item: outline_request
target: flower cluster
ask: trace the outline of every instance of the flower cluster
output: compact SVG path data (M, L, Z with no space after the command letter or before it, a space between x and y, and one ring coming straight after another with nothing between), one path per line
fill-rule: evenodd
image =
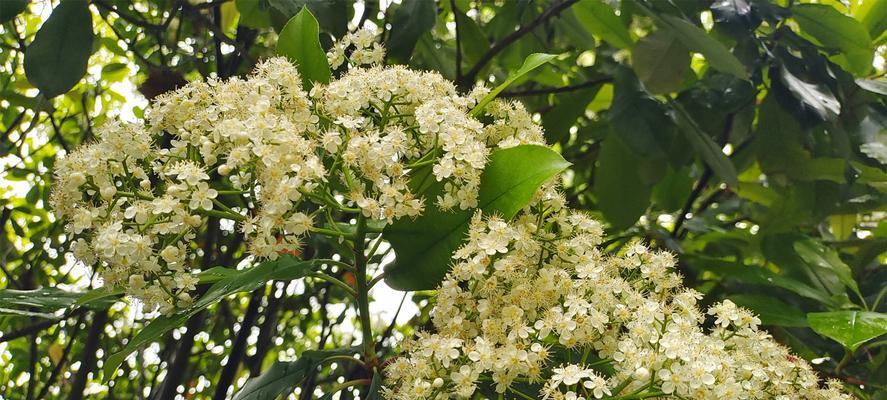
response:
M475 206L481 173L493 148L543 142L542 133L522 106L495 100L490 106L492 121L486 125L469 114L484 90L461 96L452 84L435 73L412 71L402 67L361 67L354 65L339 80L304 91L297 69L283 58L271 58L259 64L251 77L193 83L155 99L144 125L111 123L99 129L96 142L80 148L60 162L56 171L59 183L53 197L53 207L68 220L68 232L74 236L73 252L80 261L98 266L105 284L125 288L128 294L143 301L145 308L167 312L190 303L196 265L210 268L212 260L194 241L210 217L232 221L247 241L250 256L272 259L299 246L303 236L313 231L336 235L337 225L325 222L342 219L333 213L357 214L388 221L420 215L427 203L409 183L414 174L431 174L447 188L435 203L465 209ZM358 33L346 38L359 49L379 51L370 34Z
M355 32L347 34L335 43L327 53L327 57L331 68L336 69L348 61L349 65L356 65L354 66L382 64L385 56L385 49L380 43L376 41L376 35L372 30L366 29L362 29ZM346 52L351 49L350 56L346 56Z
M582 213L566 210L557 195L551 194L509 223L495 216L483 218L478 213L472 221L466 244L455 253L453 268L439 289L433 315L434 333L422 333L402 345L406 353L388 365L386 397L401 400L469 398L476 393L512 393L519 397L564 400L614 398L751 399L850 399L835 381L821 389L816 375L806 362L793 356L758 327L758 318L727 300L704 312L696 306L701 294L681 286L681 278L673 269L676 260L671 253L650 250L635 242L620 254L610 255L600 251L602 232L600 224ZM708 314L715 323L708 331L700 328Z

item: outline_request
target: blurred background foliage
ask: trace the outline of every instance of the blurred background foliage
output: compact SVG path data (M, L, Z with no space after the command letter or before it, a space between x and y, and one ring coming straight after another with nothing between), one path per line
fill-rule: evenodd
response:
M479 82L498 85L533 52L562 54L557 60L520 79L502 95L523 102L545 128L548 139L572 164L562 185L571 206L590 211L608 224L607 250L616 251L637 238L677 253L686 283L705 294L705 303L728 298L759 313L770 332L826 376L840 379L861 398L887 398L887 305L887 217L887 82L884 78L887 47L887 0L557 0L88 0L0 0L0 237L0 397L9 399L88 398L226 398L279 359L291 359L304 351L352 346L353 315L343 311L344 293L320 281L272 282L251 292L230 296L136 353L115 377L102 376L100 365L145 325L145 317L121 300L78 304L80 293L100 285L89 268L72 262L62 227L47 208L55 159L91 138L93 129L114 118L139 120L151 98L191 81L247 74L258 60L275 54L279 30L304 6L319 20L322 46L360 27L374 27L389 50L387 62L438 71L466 91ZM361 370L335 364L312 370L292 397L306 399L338 380L360 378ZM204 248L221 265L242 255L242 237L211 224L202 237ZM411 297L420 310L408 324L389 324L384 338L399 338L427 324L428 293L415 293ZM320 238L307 244L305 257L336 254L336 245ZM379 351L391 356L391 339Z

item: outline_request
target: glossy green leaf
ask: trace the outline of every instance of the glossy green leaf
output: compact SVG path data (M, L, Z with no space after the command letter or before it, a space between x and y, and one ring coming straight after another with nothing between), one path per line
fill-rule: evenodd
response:
M624 229L636 223L640 216L644 214L650 203L651 188L642 182L637 172L638 157L612 135L603 141L598 159L598 165L595 170L593 191L597 200L597 206L614 229Z
M688 50L674 35L667 31L656 31L639 40L632 50L632 66L638 77L644 84L648 91L657 94L669 93L678 89L689 71L691 58Z
M430 31L436 24L437 6L434 0L404 0L394 13L391 23L391 34L387 44L388 54L392 59L402 63L408 62L419 39L424 33Z
M703 131L687 112L679 104L673 103L676 109L675 116L676 122L687 139L697 152L705 163L710 167L715 174L731 187L735 187L739 185L736 169L731 160L725 155L721 149L712 139L710 135Z
M297 360L286 362L277 361L259 376L248 380L241 389L234 395L233 400L274 400L284 394L289 393L299 386L309 373L313 372L324 359L331 356L349 355L357 353L354 348L343 349L316 351L307 351L301 354Z
M326 54L322 48L319 39L319 27L317 21L306 6L288 21L280 33L277 45L277 53L285 56L296 64L301 76L303 84L306 88L312 87L314 82L328 83L332 77Z
M128 342L122 350L109 356L106 360L103 368L105 379L109 379L126 357L138 348L155 340L165 333L182 325L192 316L201 310L205 309L231 294L251 291L272 280L289 280L303 278L317 262L313 261L302 261L287 255L282 255L277 260L265 262L249 269L241 270L235 273L224 277L211 286L191 307L179 311L171 315L162 315L151 321Z
M528 55L519 69L511 73L505 81L490 92L471 110L470 115L475 116L480 114L489 102L493 100L505 89L517 80L528 73L558 57L558 55L538 53Z
M837 277L840 282L857 294L862 297L857 283L853 276L851 268L845 263L841 259L836 251L813 239L805 239L794 242L793 246L798 255L808 264L813 267L832 271Z
M608 110L609 121L617 138L628 147L631 151L640 156L660 159L665 158L668 146L672 139L672 129L673 125L669 119L663 106L645 90L629 68L620 68L616 73L614 79L614 96Z
M240 14L240 19L239 24L253 28L266 28L271 27L271 17L269 13L269 6L265 0L235 0L235 4Z
M58 310L66 308L74 304L77 298L83 294L76 292L71 292L56 288L41 288L43 289L25 290L5 289L0 291L0 306L4 311L0 311L0 314L17 314L27 312L38 312L44 314L50 314Z
M630 48L633 44L631 36L623 21L617 16L611 7L600 0L581 0L572 7L574 13L577 18L588 31L598 36L612 45L619 48Z
M741 79L747 79L747 72L744 65L722 44L708 34L702 29L685 20L675 16L669 15L662 15L660 19L663 28L671 31L689 50L702 54L708 62L710 66L722 72L730 74Z
M860 75L866 74L871 70L874 54L871 39L865 27L853 18L843 14L832 6L821 4L801 4L792 8L794 18L804 33L808 34L825 46L840 49L843 53L838 59L842 59L850 71Z
M443 185L436 181L425 195L425 213L414 220L403 218L385 228L383 235L391 244L396 254L396 262L386 267L385 279L389 286L402 290L413 290L432 289L442 280L448 269L452 253L463 242L473 210L444 212L440 210L433 204ZM479 192L478 207L486 215L497 214L508 220L514 217L529 201L543 183L565 169L569 164L556 152L547 147L535 145L522 145L513 148L498 150L493 153L482 175Z
M25 10L29 4L29 0L2 0L0 3L0 24L10 21Z
M835 97L826 85L817 83L809 83L792 74L786 67L779 68L779 76L786 89L799 101L808 109L818 115L820 119L825 120L835 119L841 113L841 104Z
M48 99L67 92L75 86L86 73L88 61L92 52L94 36L92 24L92 16L87 1L63 1L57 5L37 33L34 39L26 48L24 59L24 69L28 80Z
M811 328L815 331L838 342L853 352L867 341L887 334L887 314L875 312L855 311L837 311L835 312L811 313L807 314L807 319Z
M791 327L807 327L808 325L806 314L801 310L797 308L771 296L750 294L738 294L734 295L730 295L729 299L739 306L746 308L757 314L763 325L771 325Z
M857 79L856 82L859 86L871 92L881 94L887 96L887 80L880 79L880 80L861 79Z

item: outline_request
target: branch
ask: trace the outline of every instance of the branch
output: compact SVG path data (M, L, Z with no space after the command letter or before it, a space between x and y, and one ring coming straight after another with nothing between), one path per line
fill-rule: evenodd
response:
M162 25L154 24L150 23L142 18L123 12L108 4L103 0L93 0L93 3L98 7L114 13L124 20L139 27L151 30L156 30L160 31L166 28Z
M265 285L253 291L248 307L240 324L240 327L233 343L224 368L217 383L213 399L222 400L227 399L227 392L233 381L246 351L247 340L251 333L252 328L258 318L260 306L264 297L265 291Z
M611 82L613 78L607 77L604 78L596 79L576 84L554 88L549 88L533 89L521 91L508 92L508 91L502 93L499 97L516 97L540 95L554 94L575 91L592 87L601 84Z
M83 314L86 310L86 308L79 308L58 319L54 319L40 322L18 330L3 334L0 338L0 343L9 341L40 332L45 329L49 328L73 316Z
M522 26L517 30L506 36L491 46L489 49L467 73L462 79L457 81L457 86L464 88L473 85L479 73L495 56L524 35L528 33L552 17L556 16L577 2L579 0L565 0L547 9L535 19L526 25Z
M95 369L97 359L96 354L100 344L100 339L106 323L108 319L108 310L94 312L94 318L90 323L91 325L87 335L86 343L83 350L82 360L73 382L68 400L82 400L89 377L88 375Z

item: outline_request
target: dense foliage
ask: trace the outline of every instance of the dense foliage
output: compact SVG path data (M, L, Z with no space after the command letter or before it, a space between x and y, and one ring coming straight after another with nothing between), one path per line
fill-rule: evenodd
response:
M504 398L576 396L556 389L580 383L585 397L703 395L699 385L763 378L701 373L695 383L634 366L622 344L666 330L683 348L660 362L675 366L705 354L727 366L761 362L771 376L785 376L769 356L843 383L842 390L862 398L883 398L887 389L887 270L884 266L887 249L887 112L885 70L887 1L730 0L682 2L638 0L467 1L233 0L224 1L0 0L0 104L2 201L0 252L0 396L11 399L78 398L272 398L277 395L378 398L386 370L390 384L434 376L407 359L432 358L448 371L442 379L478 383L478 396L490 396L515 382ZM451 352L478 334L469 321L500 292L461 293L466 286L507 284L517 300L523 283L507 271L518 264L542 294L547 270L564 258L576 274L571 284L595 304L572 301L567 314L630 333L615 351L602 333L585 333L580 344L555 325L528 326L559 338L521 350L550 354L542 382L501 375L484 380L461 364L485 365L479 354ZM408 292L420 311L406 324L380 320L368 310L382 283ZM646 315L623 283L668 307L684 307L669 318ZM533 301L523 309L552 312L566 292ZM603 230L590 220L555 215L564 207L589 213L603 223ZM486 255L495 258L496 272L485 276L471 263ZM362 64L402 64L436 73L415 74L404 68L358 68ZM606 268L580 269L579 247ZM507 307L514 300L493 306L517 321L529 318ZM612 374L626 384L617 393L600 382ZM789 355L757 330L758 323L799 358ZM435 293L455 253L456 270ZM156 249L157 257L133 258L141 249ZM486 231L473 209L490 217ZM630 318L614 306L633 304ZM534 366L525 353L516 365ZM576 228L587 243L569 237ZM433 379L422 394L437 391Z

